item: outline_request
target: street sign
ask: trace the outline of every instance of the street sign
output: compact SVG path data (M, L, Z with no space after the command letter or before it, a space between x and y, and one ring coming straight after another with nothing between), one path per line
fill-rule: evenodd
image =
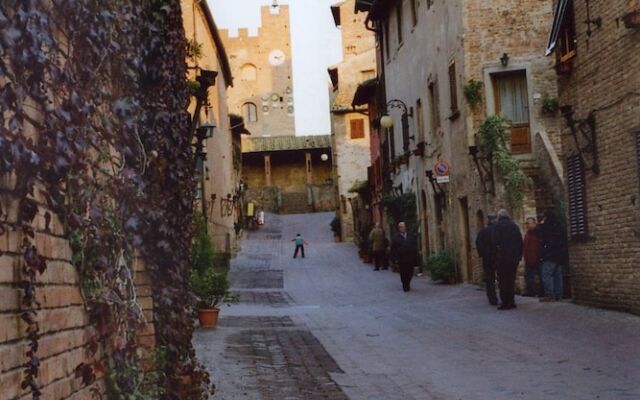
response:
M437 176L436 179L437 183L441 184L446 183L450 183L450 177L448 176Z
M436 176L439 177L448 177L450 172L450 167L449 163L443 160L438 160L434 165L433 170Z

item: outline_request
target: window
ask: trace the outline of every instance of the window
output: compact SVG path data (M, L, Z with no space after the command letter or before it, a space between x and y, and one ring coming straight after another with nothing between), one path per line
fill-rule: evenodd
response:
M367 70L362 70L361 72L362 80L365 81L372 79L376 77L376 73L374 69L369 69Z
M390 56L390 30L389 19L386 19L384 23L385 25L384 31L385 37L384 39L385 51L388 60Z
M572 70L572 63L571 59L575 57L577 53L575 19L573 0L557 0L556 5L553 24L547 47L545 54L548 56L555 51L557 60L556 67L558 74L563 75L569 75Z
M423 114L422 103L420 99L418 99L416 103L416 113L417 135L417 141L418 143L423 142L425 141L424 128L424 118Z
M365 132L364 119L360 118L361 119L356 119L350 120L350 138L353 139L360 139L365 137Z
M258 118L257 117L257 106L253 103L245 103L242 107L242 111L244 120L249 123L253 123L257 122Z
M410 0L411 9L412 17L412 26L416 26L418 21L417 10L417 3L416 5L417 0Z
M585 172L583 160L579 155L575 155L567 157L567 178L568 184L569 216L569 226L570 234L573 239L585 239L588 235L587 214L586 195Z
M529 111L529 104L527 83L525 71L518 71L514 73L502 74L493 76L493 82L495 106L496 114L502 114L512 122L511 132L511 149L513 154L526 154L531 153L531 137Z
M427 9L429 9L433 6L434 0L427 0Z
M396 154L395 145L395 139L394 128L392 127L388 129L388 133L389 151L389 158L391 162L393 162L395 158Z
M431 82L429 85L430 114L431 122L431 128L432 134L436 133L440 127L440 117L439 104L438 87L437 82Z
M241 79L244 80L249 81L253 81L257 80L257 69L255 65L251 64L246 64L241 67Z
M396 7L396 23L397 27L398 43L401 44L403 43L403 22L402 1L400 1Z
M455 61L453 59L449 65L448 72L449 76L450 96L451 109L452 113L452 117L459 113L458 109L457 86L457 82Z
M559 62L565 62L572 58L576 55L576 34L573 1L568 1L567 8L559 35L557 56Z

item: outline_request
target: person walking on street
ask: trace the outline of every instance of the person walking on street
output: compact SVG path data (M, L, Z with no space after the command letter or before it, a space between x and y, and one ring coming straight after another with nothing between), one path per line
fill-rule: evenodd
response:
M295 249L293 257L294 259L297 258L298 253L300 250L302 258L306 258L305 257L304 245L308 245L308 244L302 237L300 233L298 233L295 238L294 238L290 241L295 242Z
M386 248L386 242L385 233L383 229L381 228L379 223L376 223L375 226L370 233L369 238L371 243L375 269L373 270L378 271L383 265L385 256Z
M403 221L398 224L398 231L393 237L391 243L391 258L396 261L398 265L403 289L406 292L410 291L410 283L413 276L414 268L417 262L417 243L415 237L407 231L406 225Z
M563 296L563 265L566 261L567 248L566 239L560 222L552 211L548 210L544 212L544 220L539 229L539 233L541 244L542 278L544 286L545 297L539 300L544 302L561 300Z
M523 241L520 229L510 218L507 210L501 209L498 213L498 222L493 230L493 240L496 268L498 276L500 296L502 303L498 310L507 310L516 308L515 299L515 281L518 265L522 257L523 251Z
M541 296L542 290L538 290L536 284L536 277L538 277L540 282L540 286L543 286L541 271L540 251L541 247L539 236L537 229L537 222L535 218L529 217L526 221L526 225L527 231L524 238L524 249L525 271L526 292L523 296L530 297L534 297Z
M487 218L488 225L479 231L476 240L476 248L482 260L487 297L490 304L495 306L498 302L496 292L496 271L494 257L495 259L494 249L492 240L493 232L497 218L495 214L490 214Z

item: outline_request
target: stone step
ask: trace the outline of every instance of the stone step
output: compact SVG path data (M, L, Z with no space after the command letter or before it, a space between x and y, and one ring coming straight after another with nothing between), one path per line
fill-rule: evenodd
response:
M281 214L296 214L312 212L311 206L309 206L308 201L307 193L303 192L301 193L282 193L282 203L280 211Z

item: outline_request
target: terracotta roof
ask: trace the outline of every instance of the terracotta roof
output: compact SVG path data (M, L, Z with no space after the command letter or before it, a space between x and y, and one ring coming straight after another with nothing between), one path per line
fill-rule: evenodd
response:
M318 136L288 136L266 137L256 137L252 138L242 137L242 153L270 152L294 150L331 148L331 135L320 135Z

